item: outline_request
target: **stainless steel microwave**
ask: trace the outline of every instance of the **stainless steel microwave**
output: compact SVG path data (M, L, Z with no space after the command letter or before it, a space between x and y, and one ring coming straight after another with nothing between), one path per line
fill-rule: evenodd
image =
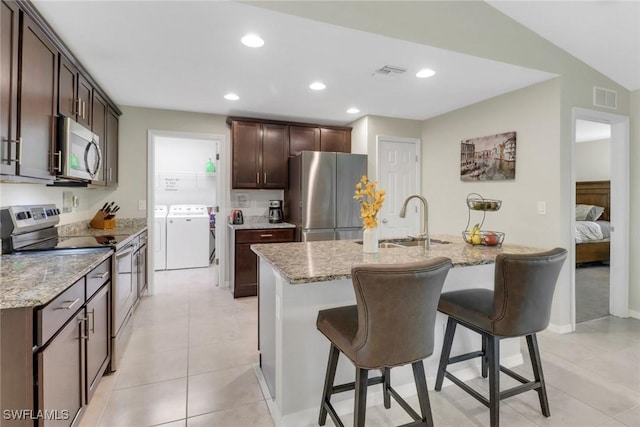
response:
M61 116L59 126L59 150L55 155L54 161L57 161L56 169L60 178L90 180L100 180L103 163L102 153L99 144L99 137L88 129L70 118Z

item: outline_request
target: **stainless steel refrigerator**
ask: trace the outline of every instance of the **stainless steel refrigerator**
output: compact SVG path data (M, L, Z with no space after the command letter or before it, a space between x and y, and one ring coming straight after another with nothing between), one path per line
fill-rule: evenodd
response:
M356 185L367 172L367 156L358 154L305 151L289 159L289 185L285 193L285 220L296 225L296 241L310 241L356 239L362 239L362 222L360 218L360 203L353 198Z

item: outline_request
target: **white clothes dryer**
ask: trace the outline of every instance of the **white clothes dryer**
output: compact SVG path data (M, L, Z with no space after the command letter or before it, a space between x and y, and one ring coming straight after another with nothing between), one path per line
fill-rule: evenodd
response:
M154 270L166 270L166 225L168 210L167 205L156 205L154 213L154 235L155 239L154 246Z
M209 267L209 215L205 205L171 205L167 217L166 262L166 269L178 269L204 267Z

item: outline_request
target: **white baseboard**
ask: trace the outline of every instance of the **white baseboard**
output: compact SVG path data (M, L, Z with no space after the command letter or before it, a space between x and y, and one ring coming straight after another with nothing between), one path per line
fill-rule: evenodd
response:
M629 309L629 317L635 318L636 319L640 319L640 311L633 310Z
M571 324L559 325L554 324L550 323L547 329L552 332L559 334L565 334L573 332L573 330L571 326Z

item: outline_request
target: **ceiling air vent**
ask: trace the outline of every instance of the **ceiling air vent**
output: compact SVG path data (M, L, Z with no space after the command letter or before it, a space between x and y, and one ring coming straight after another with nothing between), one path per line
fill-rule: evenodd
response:
M374 76L382 76L395 77L399 75L404 74L408 69L396 66L389 65L385 65L380 68L375 70L372 74Z
M593 89L593 102L594 106L596 106L611 109L617 109L617 92L613 90L603 88L594 86Z

